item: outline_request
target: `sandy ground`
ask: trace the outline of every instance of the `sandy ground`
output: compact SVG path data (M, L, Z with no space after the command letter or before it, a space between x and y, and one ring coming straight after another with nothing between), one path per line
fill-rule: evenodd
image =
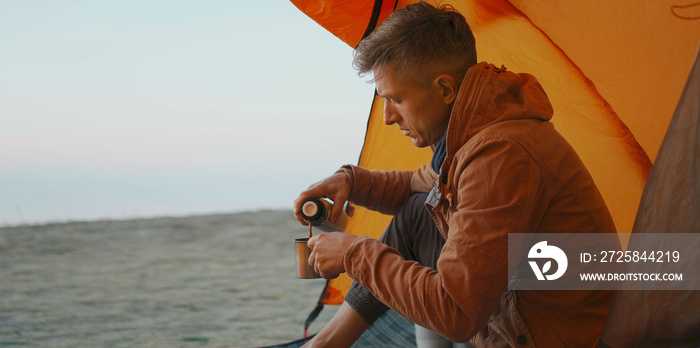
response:
M313 308L324 285L324 280L299 280L295 275L292 239L306 236L309 231L296 222L289 211L265 211L252 213L124 221L91 222L0 228L0 346L67 347L252 347L282 343L301 338L303 322ZM316 333L338 308L327 305L322 314L309 331Z

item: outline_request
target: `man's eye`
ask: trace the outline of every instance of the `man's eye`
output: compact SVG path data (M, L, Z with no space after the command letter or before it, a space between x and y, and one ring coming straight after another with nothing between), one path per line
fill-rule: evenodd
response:
M393 104L400 104L400 100L398 99L387 97L382 97L384 98L386 102Z

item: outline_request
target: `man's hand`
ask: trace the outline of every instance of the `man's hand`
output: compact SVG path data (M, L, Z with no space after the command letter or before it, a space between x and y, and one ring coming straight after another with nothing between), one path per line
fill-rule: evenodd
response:
M331 223L335 223L340 215L350 192L350 181L348 175L342 172L338 172L330 176L323 180L312 185L300 194L294 202L294 214L296 219L303 225L308 225L301 215L301 206L306 199L313 198L330 198L334 202L330 220Z
M322 277L326 279L332 279L337 278L340 274L345 272L344 263L345 254L351 245L358 237L354 235L341 232L328 232L319 234L310 239L307 244L312 250L309 260L309 265Z

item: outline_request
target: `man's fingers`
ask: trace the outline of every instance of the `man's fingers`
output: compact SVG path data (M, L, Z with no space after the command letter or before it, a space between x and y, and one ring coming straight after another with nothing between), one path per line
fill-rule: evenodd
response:
M330 219L331 223L336 223L337 220L341 214L345 205L346 197L334 197L334 202L332 210Z
M322 278L327 279L334 279L338 277L339 275L340 274L324 275L326 274L322 275Z
M313 251L314 248L320 235L317 235L308 240L307 242L307 246Z
M315 271L316 269L316 263L315 261L316 257L315 253L312 252L309 257L308 262L309 266L311 266Z
M328 280L337 278L339 276L338 274L334 274L328 275L330 274L321 273L317 271L318 274L324 279L328 279Z

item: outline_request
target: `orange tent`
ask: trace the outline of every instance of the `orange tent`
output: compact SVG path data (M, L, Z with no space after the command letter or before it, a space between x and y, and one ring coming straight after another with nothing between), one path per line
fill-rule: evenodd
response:
M531 73L538 78L553 104L555 128L572 144L593 176L610 210L619 233L631 232L644 186L691 69L700 38L700 3L692 3L688 0L640 1L573 0L569 1L472 0L468 1L439 1L451 4L467 18L476 39L478 60L506 66L510 71ZM353 48L393 11L415 1L405 0L392 1L290 0L303 12ZM382 123L383 99L374 98L359 165L372 169L412 169L430 161L431 150L415 148L396 126L388 127ZM346 231L355 234L366 234L379 238L391 217L357 207ZM320 299L323 304L341 304L352 280L343 275L329 283ZM623 248L629 242L622 239Z

